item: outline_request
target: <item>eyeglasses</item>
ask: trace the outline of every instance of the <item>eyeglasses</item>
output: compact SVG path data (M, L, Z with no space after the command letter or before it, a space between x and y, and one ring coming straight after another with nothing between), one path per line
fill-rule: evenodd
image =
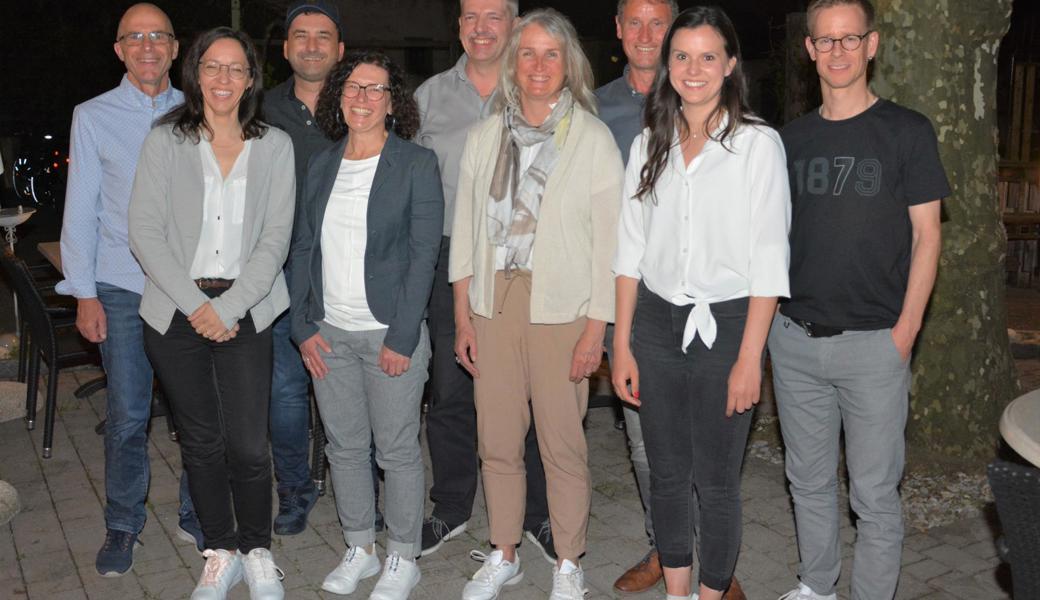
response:
M383 84L369 84L363 86L354 82L349 81L344 84L343 92L343 96L347 98L357 98L363 91L367 100L374 101L378 101L382 99L390 87Z
M824 37L810 38L813 45L817 51L825 53L830 52L833 48L835 43L840 42L841 47L846 51L853 51L859 48L863 39L870 35L874 31L868 31L861 35L852 34L839 38Z
M155 45L165 45L170 43L175 40L175 36L172 32L158 31L151 31L149 32L130 32L118 37L116 42L122 42L129 46L137 46L142 44L146 38L150 42Z
M223 64L213 61L208 62L199 62L200 70L205 76L213 78L218 76L222 70L226 70L229 77L234 80L241 80L251 73L251 69L238 63L227 64Z

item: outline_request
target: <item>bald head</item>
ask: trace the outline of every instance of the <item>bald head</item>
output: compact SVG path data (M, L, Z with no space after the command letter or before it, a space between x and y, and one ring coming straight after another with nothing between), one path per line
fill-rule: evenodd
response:
M145 93L153 97L167 88L169 83L168 73L173 61L177 56L179 45L174 35L173 26L165 12L153 4L147 3L140 3L132 6L125 12L119 23L114 51L126 67L128 80L136 87Z
M172 23L167 15L162 9L155 5L150 3L142 2L134 5L127 9L120 20L117 31L117 38L125 34L135 30L131 25L140 17L145 18L150 21L159 20L164 24L162 30L174 33Z

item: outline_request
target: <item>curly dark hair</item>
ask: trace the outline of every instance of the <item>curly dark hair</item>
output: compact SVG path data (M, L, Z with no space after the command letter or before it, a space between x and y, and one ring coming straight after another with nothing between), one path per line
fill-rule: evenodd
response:
M181 79L184 96L184 103L176 107L157 121L157 125L173 125L174 133L181 139L186 138L197 144L200 140L200 134L204 130L212 135L212 130L205 120L204 104L199 75L199 64L202 57L214 42L220 39L228 38L236 41L241 45L246 57L250 77L256 78L260 72L256 49L249 37L239 31L226 27L218 27L202 33L194 40L182 62L182 74ZM238 119L242 129L242 135L244 140L262 137L267 132L267 127L262 121L262 92L258 90L255 82L245 90L238 106Z
M373 65L386 70L389 76L389 91L393 114L387 116L386 127L403 139L412 139L418 130L420 121L418 108L412 93L405 82L403 69L399 66L384 52L376 50L357 50L349 53L337 64L328 76L318 98L315 117L319 126L330 140L340 140L347 134L348 128L344 121L341 109L341 102L344 85L357 66L361 64Z

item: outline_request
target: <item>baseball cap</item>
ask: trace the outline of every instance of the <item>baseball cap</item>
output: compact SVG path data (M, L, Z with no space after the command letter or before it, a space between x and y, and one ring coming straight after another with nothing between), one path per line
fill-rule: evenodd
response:
M339 12L335 3L324 0L299 0L290 5L286 13L285 26L286 33L288 33L291 23L297 16L307 13L320 13L325 15L336 25L339 36L342 40L343 32Z

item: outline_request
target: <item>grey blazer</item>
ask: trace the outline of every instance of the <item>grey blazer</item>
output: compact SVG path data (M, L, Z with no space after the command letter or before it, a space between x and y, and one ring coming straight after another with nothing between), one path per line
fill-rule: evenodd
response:
M370 193L367 212L367 241L364 260L365 291L370 310L377 321L388 326L383 345L400 354L410 357L418 344L420 328L431 292L442 232L444 201L436 156L432 151L402 139L391 132L380 155ZM318 332L318 322L324 319L321 229L326 209L347 143L347 137L311 158L306 179L302 185L288 270L290 278L292 337L299 345Z
M230 328L249 312L257 331L263 331L289 304L288 290L281 269L287 257L295 205L295 178L293 149L289 135L271 126L262 137L253 139L247 166L246 205L244 214L240 274L230 289L217 298L209 299L197 286L189 275L201 231L204 193L203 167L197 144L175 137L171 125L153 128L145 139L135 176L129 210L129 237L131 249L147 277L139 314L155 330L165 333L176 310L189 315L209 300L226 327Z

